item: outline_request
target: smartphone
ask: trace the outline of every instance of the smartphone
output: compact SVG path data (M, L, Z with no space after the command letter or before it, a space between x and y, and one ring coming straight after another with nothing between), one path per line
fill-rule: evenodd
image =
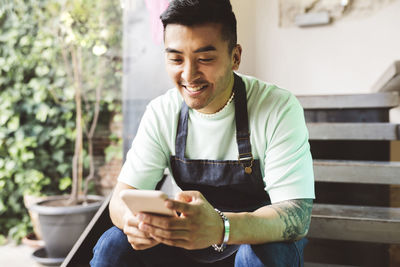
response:
M120 196L121 198L133 214L138 212L142 212L158 214L168 216L176 216L176 212L167 208L165 205L165 200L169 198L164 192L156 190L143 190L129 189L125 189L120 192Z

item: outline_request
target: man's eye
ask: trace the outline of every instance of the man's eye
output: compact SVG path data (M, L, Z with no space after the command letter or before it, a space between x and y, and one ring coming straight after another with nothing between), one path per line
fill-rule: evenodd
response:
M182 62L182 59L176 58L171 58L169 59L171 62L178 63Z
M204 62L210 62L214 59L212 58L199 58L199 61Z

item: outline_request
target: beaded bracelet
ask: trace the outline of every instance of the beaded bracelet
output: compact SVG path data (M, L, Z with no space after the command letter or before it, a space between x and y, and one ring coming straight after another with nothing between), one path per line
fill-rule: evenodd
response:
M229 239L230 230L230 226L229 219L219 210L215 208L215 210L221 217L223 221L224 225L224 232L223 241L221 245L220 245L215 244L211 246L218 252L223 252Z

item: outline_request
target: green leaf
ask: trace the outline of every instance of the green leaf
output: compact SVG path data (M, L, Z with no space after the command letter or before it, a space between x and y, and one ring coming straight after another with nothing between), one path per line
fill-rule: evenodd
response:
M16 158L18 157L18 153L19 151L17 146L15 145L11 145L13 146L10 146L8 150L9 154L12 158Z
M63 162L64 160L64 151L60 150L56 151L56 152L52 154L53 159L57 161L58 162Z
M20 125L20 121L19 117L15 116L13 116L9 121L7 124L7 128L12 131L16 131L19 127Z
M114 119L113 117L114 122L120 122L124 119L123 118L122 114L118 114L114 116Z
M69 177L62 177L64 178L60 179L59 185L59 189L63 191L67 189L67 188L71 186L72 182L72 179Z
M7 161L5 165L5 169L9 171L14 169L16 166L16 162L12 160L8 160L10 161Z
M65 87L64 90L64 94L68 101L69 100L73 100L75 96L75 91L74 87L70 86L69 87Z
M5 245L7 243L7 239L4 235L0 234L0 246L3 245Z
M56 128L50 132L50 136L52 137L56 137L64 135L66 130L62 127L58 127Z
M35 71L38 76L43 76L47 75L50 71L49 67L47 65L44 65L36 67Z
M0 180L0 189L3 190L5 186L6 181L4 180Z
M59 164L56 169L59 173L64 174L67 172L70 167L70 165L65 163L63 164Z
M6 204L5 206L4 203L2 199L0 199L0 214L7 210Z
M15 182L19 184L23 183L24 179L24 173L17 173L15 176Z
M122 159L122 146L110 145L105 150L106 161L107 163L111 161L113 159Z
M44 102L47 96L47 92L46 91L42 89L42 85L40 85L39 89L37 89L34 93L34 97L33 99L36 103L40 104Z
M35 158L34 153L30 151L25 152L21 153L20 159L21 157L22 162L26 162Z
M30 41L29 36L24 36L20 39L19 43L21 46L25 46L30 45L31 42Z
M37 119L42 122L45 122L49 113L50 109L47 105L43 104L42 104L37 111L36 115L36 119Z
M17 240L17 244L18 243L20 239L21 241L23 237L27 235L27 226L25 222L21 222L19 223L10 229L9 233L14 240Z
M32 79L31 79L28 85L30 87L35 91L40 90L40 84L39 79L35 78L34 78Z

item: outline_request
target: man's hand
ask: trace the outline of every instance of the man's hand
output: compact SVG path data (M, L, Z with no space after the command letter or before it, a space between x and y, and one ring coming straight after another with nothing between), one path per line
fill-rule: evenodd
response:
M150 248L159 244L159 242L150 237L148 234L138 229L139 225L138 215L133 215L130 211L126 211L123 219L124 223L123 231L127 235L128 241L135 250L142 250Z
M174 246L184 248L189 250L206 248L214 244L222 243L223 233L223 223L219 215L199 191L185 191L178 194L175 200L166 200L167 207L180 213L180 217L167 217L150 214L140 213L138 217L139 221L139 230L147 234L155 240L170 246Z

